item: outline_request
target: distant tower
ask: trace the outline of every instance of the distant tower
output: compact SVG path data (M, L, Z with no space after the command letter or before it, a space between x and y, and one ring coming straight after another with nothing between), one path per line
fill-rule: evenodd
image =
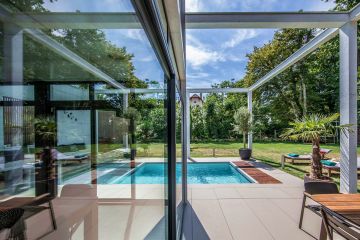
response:
M202 95L201 93L200 96L196 94L194 94L190 97L189 101L190 99L190 106L192 107L197 106L201 107L203 106L203 102Z

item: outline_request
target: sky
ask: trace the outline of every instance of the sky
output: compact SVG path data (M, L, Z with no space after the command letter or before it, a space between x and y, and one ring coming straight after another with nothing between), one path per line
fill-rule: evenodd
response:
M224 80L241 79L245 74L245 69L247 60L246 55L252 51L255 46L260 47L271 40L276 29L187 29L186 33L187 87L192 88L205 88L209 87ZM320 0L186 0L186 12L237 11L245 12L284 11L326 11L335 7L331 0L327 3ZM135 69L135 75L142 80L148 79L163 82L163 73L144 31L141 29L108 29L104 31L108 40L120 47L126 47L127 51L134 55L133 62ZM78 10L82 12L134 12L130 0L59 0L52 3L48 0L45 0L44 6L51 11L56 12L74 12Z
M222 81L234 79L239 80L244 77L247 60L246 54L251 53L254 46L261 47L272 39L276 29L187 29L186 34L187 83L188 88L206 88ZM325 2L318 0L216 0L186 0L186 12L237 11L246 12L251 11L256 12L277 11L297 11L301 10L308 11L327 11L335 6L332 2Z

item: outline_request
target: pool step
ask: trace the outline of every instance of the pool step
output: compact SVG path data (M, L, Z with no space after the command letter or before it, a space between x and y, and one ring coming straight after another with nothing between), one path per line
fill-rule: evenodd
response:
M244 172L255 180L260 184L280 184L281 182L275 178L269 175L257 168L251 163L244 161L240 160L242 161L236 161L232 162L233 164L239 168Z

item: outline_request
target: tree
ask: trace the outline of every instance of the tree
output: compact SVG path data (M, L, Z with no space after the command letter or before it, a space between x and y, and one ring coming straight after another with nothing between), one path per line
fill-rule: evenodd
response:
M334 1L336 5L334 9L334 10L339 11L347 11L356 6L360 1L358 0L332 0L330 1ZM329 2L329 0L324 0L325 2Z
M203 110L204 109L198 106L193 106L195 107L191 107L190 111L191 113L191 117L190 121L191 127L191 140L202 140L207 139L207 135L205 125L205 119L204 121L205 115Z
M166 131L166 126L165 113L164 108L155 108L150 110L146 117L145 117L140 121L138 134L137 135L141 136L143 141L145 142L149 142L153 140L160 140L164 138Z
M234 122L233 127L234 125L234 131L239 134L242 134L243 138L243 144L245 150L247 148L246 139L246 135L251 131L252 127L251 114L246 107L241 107L235 112L234 117Z
M334 135L336 127L332 123L339 118L340 114L336 113L337 114L328 115L314 114L306 116L291 123L290 124L291 127L285 130L281 137L285 139L298 140L303 140L312 143L312 159L310 177L316 179L322 179L322 168L320 150L320 140L321 136L330 136ZM340 126L341 129L347 128L347 126Z

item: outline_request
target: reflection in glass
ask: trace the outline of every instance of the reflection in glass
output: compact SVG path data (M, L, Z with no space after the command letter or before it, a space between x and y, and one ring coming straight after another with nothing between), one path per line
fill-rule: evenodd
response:
M167 131L165 102L166 94L164 73L148 40L144 31L133 16L134 23L120 24L122 29L114 29L106 25L85 23L78 25L74 22L77 15L63 15L59 12L76 12L80 15L84 12L97 16L94 12L134 12L129 1L112 1L111 7L103 1L24 1L11 0L0 8L10 14L21 14L29 27L25 29L20 23L9 21L3 22L0 31L1 58L0 67L2 72L0 85L0 185L0 208L7 205L15 217L6 225L7 231L0 231L0 240L8 237L34 239L47 235L45 239L157 239L158 235L166 239L167 229L164 225L166 216L166 194L167 172L163 169L162 182L155 184L148 183L138 184L135 173L144 164L160 163L166 169L167 155L165 151ZM66 16L58 25L40 21L35 13L52 16L55 11L59 18ZM131 181L122 182L125 177ZM145 91L153 88L152 92Z

